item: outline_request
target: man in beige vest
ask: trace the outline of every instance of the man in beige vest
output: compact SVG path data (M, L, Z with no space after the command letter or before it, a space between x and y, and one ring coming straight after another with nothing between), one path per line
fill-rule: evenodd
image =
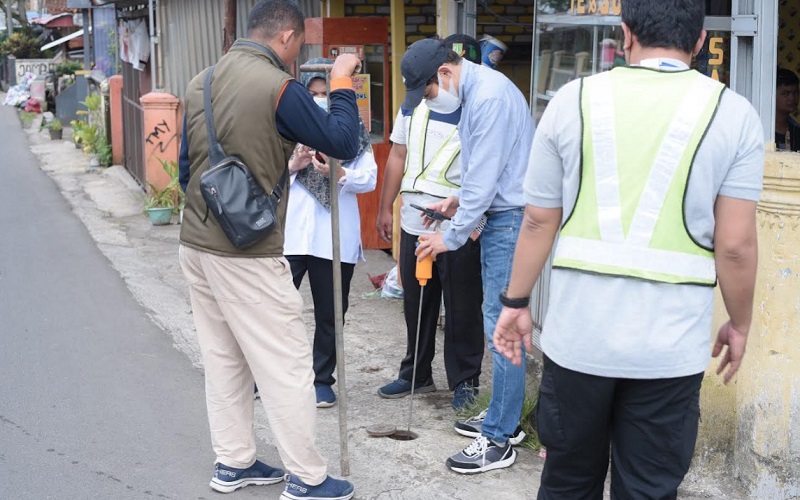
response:
M284 471L256 460L252 387L256 381L283 463L288 471L283 499L350 499L354 492L353 484L327 476L326 463L315 446L315 397L311 350L302 315L302 298L293 283L289 265L283 255L284 230L287 196L280 198L276 228L259 242L241 251L232 245L214 217L209 217L199 186L201 174L209 168L203 89L207 70L196 76L188 86L185 101L186 114L181 162L188 197L181 229L180 263L189 284L196 329L205 368L207 406L216 467L210 486L223 494L248 485L273 484L284 479ZM359 64L354 55L340 56L331 72L330 114L319 108L305 88L293 79L287 66L293 64L304 41L304 15L292 0L260 0L249 14L247 38L239 41L215 65L211 91L217 136L225 154L238 156L251 170L256 181L269 193L280 180L298 141L335 158L350 159L358 152L358 113L350 76Z

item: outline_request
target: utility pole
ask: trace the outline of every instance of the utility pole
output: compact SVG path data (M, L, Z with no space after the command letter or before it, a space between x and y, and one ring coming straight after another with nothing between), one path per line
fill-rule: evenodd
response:
M225 23L223 35L223 53L227 53L230 48L236 40L237 14L237 0L226 0L225 5Z
M11 37L10 36L13 32L13 13L11 5L11 0L6 0L5 7L6 5L6 16L7 32L7 36Z
M22 29L27 26L27 15L26 0L18 0L17 3L18 7L19 19ZM10 4L10 0L6 0L9 2Z

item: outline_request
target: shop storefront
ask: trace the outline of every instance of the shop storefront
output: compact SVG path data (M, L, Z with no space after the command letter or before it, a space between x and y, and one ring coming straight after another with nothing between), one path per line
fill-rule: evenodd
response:
M625 63L622 47L623 37L620 21L621 0L537 0L534 25L531 104L537 119L560 87L571 80L609 70ZM775 75L779 1L759 2L752 0L707 0L705 28L708 32L705 46L692 63L695 69L725 84L751 101L762 118L766 139L774 136Z

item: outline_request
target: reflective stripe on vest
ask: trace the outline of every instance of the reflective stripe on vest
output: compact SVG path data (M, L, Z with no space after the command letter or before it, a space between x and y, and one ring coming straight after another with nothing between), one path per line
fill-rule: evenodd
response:
M414 111L411 118L408 133L406 163L403 178L401 184L401 192L420 192L444 198L455 194L460 186L460 172L455 169L451 169L460 153L461 147L457 126L453 126L452 131L427 165L424 164L426 139L429 122L430 110L422 103Z
M584 120L581 186L575 208L562 229L554 259L554 266L611 275L633 277L658 282L715 285L716 277L713 249L701 247L692 237L685 225L683 201L694 157L712 120L724 86L693 71L658 73L643 69L621 68L583 80L581 91L581 108ZM663 96L653 109L642 109L648 99L636 100L637 95Z

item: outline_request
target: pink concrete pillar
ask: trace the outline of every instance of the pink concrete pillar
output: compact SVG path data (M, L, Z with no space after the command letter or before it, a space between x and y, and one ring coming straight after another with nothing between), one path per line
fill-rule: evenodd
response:
M178 115L179 99L171 94L159 92L151 92L140 98L144 111L143 115L144 127L144 155L146 180L151 183L159 189L163 188L171 181L162 166L160 160L177 162L179 155L179 144L180 140Z
M123 77L120 75L116 75L109 78L109 95L110 103L111 127L112 164L121 166L124 162L124 141L122 111L123 105Z

